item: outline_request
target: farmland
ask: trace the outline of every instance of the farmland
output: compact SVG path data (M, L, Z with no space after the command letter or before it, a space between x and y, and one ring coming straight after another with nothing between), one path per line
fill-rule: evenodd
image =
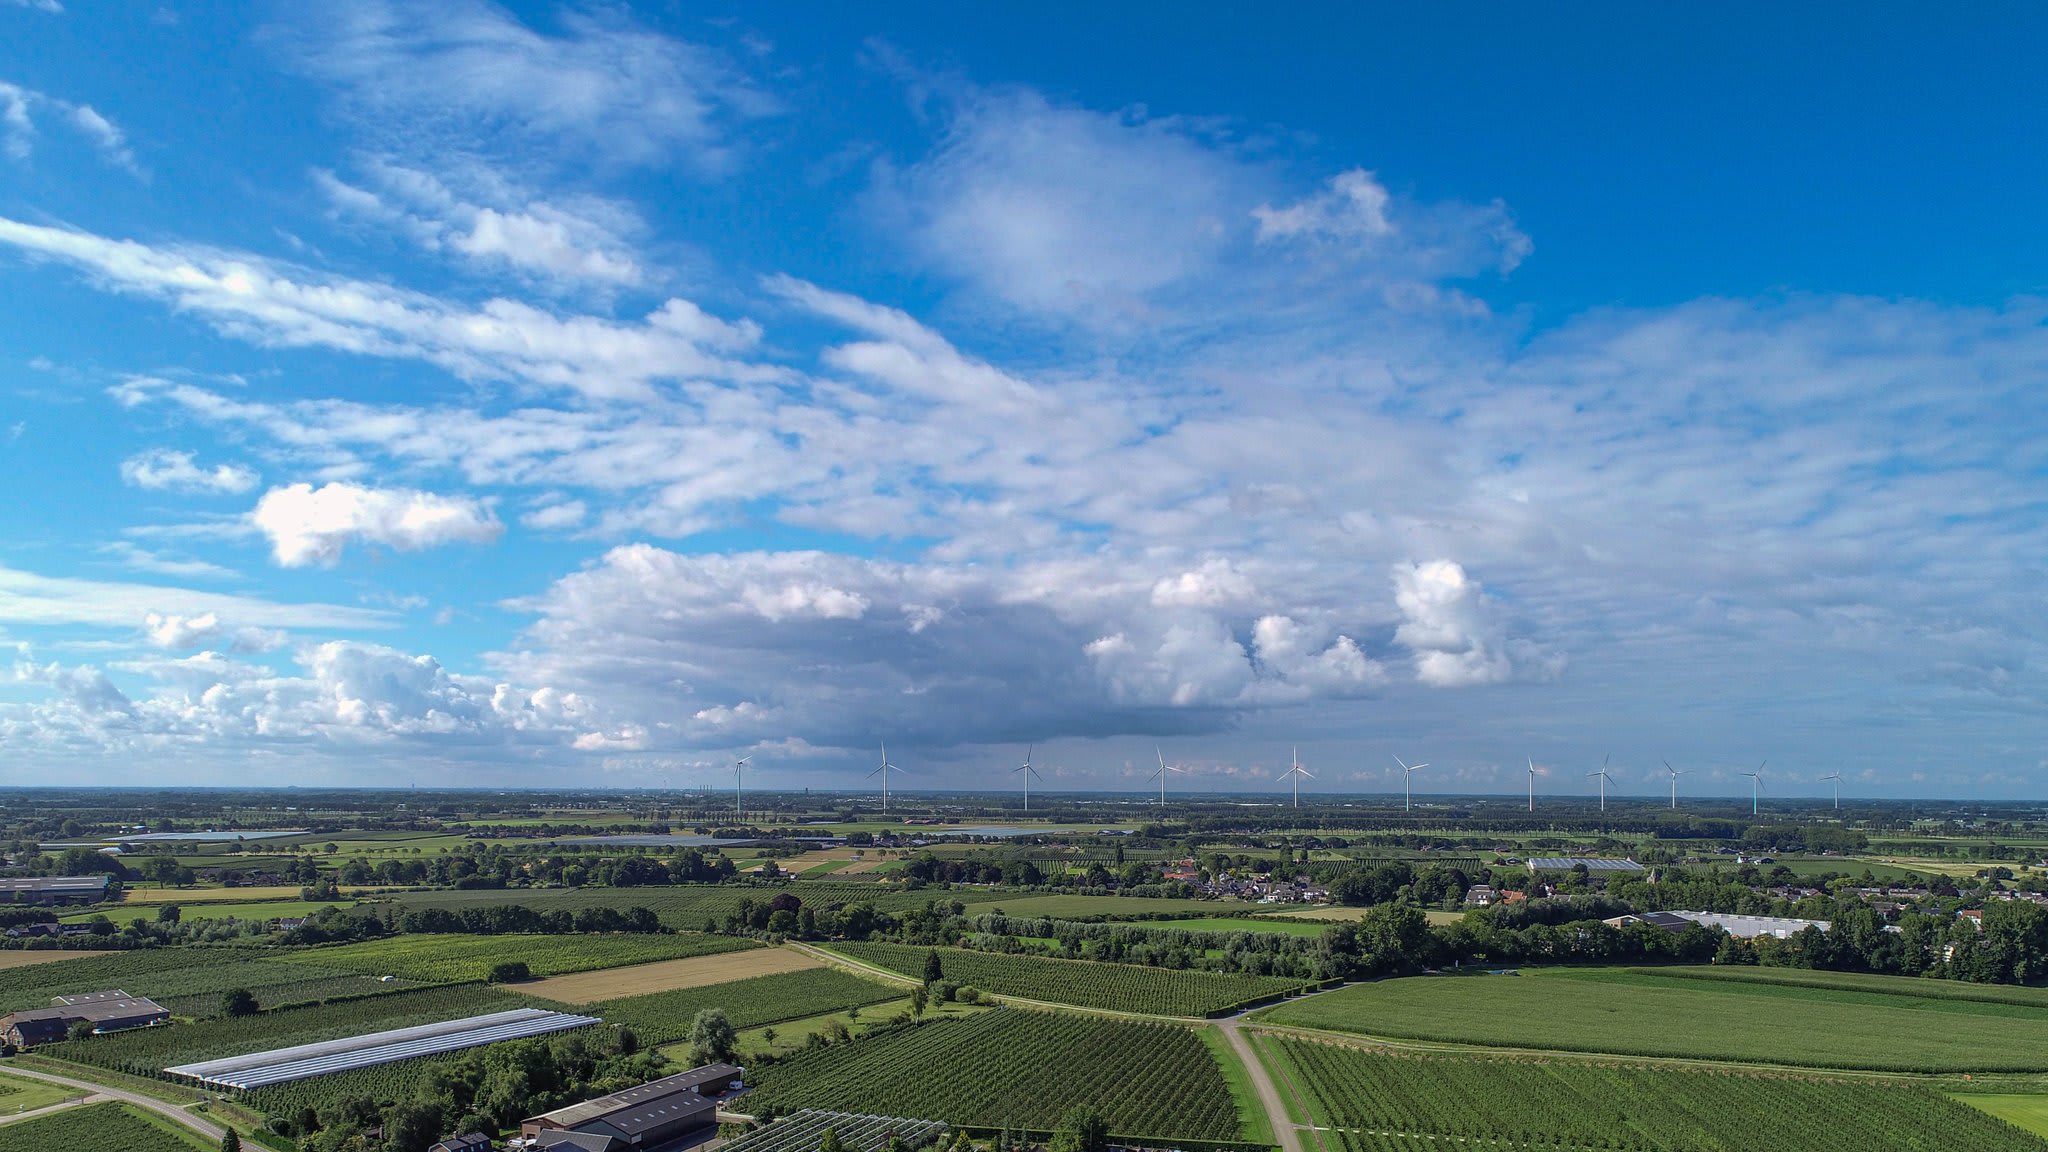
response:
M1115 1134L1167 1138L1232 1140L1240 1136L1236 1103L1212 1055L1190 1029L1173 1025L1130 1022L1017 1009L998 1010L881 1030L853 1042L808 1051L761 1070L752 1106L783 1112L809 1108L929 1117L963 1124L1051 1129L1068 1108L1078 1106L1099 1110Z
M821 963L791 949L755 948L734 952L663 961L555 977L511 986L522 993L563 1003L580 1004L725 983L755 977L815 968Z
M403 935L339 946L318 948L284 957L284 962L356 972L371 976L390 975L422 983L456 983L484 981L497 963L523 962L534 976L540 977L727 952L758 947L752 940L688 933L669 935L537 935L531 936Z
M1492 1046L1907 1072L2048 1071L2048 1007L2013 1004L2002 997L2028 997L2028 990L1986 989L2002 998L1988 1001L1951 995L1954 986L1899 978L1861 977L1841 982L1822 977L1801 982L1699 978L1694 970L1569 969L1530 972L1520 977L1411 977L1358 985L1267 1012L1271 1023L1365 1033L1376 1036Z
M24 949L0 950L0 971L64 961L118 955L118 952L102 951L48 949L33 950Z
M249 989L265 1006L280 1006L342 996L359 996L395 990L364 975L335 967L308 963L288 964L252 949L191 947L93 955L64 963L0 970L0 1011L46 1006L52 996L118 988L155 999L177 1015L202 1016L217 1012L223 992L238 988Z
M1166 969L1027 956L984 953L963 949L939 948L946 979L996 994L1081 1007L1170 1016L1201 1016L1249 1000L1281 994L1305 985L1301 980ZM911 976L922 975L929 948L893 944L841 944L835 950L858 960Z
M697 1011L704 1008L723 1008L736 1028L749 1028L823 1013L850 1006L878 1003L901 997L900 989L832 969L818 968L579 1005L573 1010L600 1017L609 1023L632 1027L644 1045L657 1046L683 1039Z
M212 1152L215 1146L202 1141L197 1134L181 1126L119 1103L101 1103L70 1109L0 1127L0 1152L153 1152L191 1149L197 1152Z
M145 1076L157 1076L165 1067L356 1035L532 1006L532 1001L472 984L394 993L352 1001L283 1009L250 1016L135 1030L50 1045L38 1050L46 1055Z
M1022 895L1004 899L998 894L992 903L1005 914L1014 917L1081 921L1102 920L1145 920L1187 916L1208 917L1248 914L1262 910L1263 906L1230 901L1181 899L1165 899L1088 895Z
M2042 1152L2048 1144L1926 1088L1893 1082L1616 1065L1592 1062L1386 1055L1308 1041L1263 1040L1264 1055L1309 1102L1314 1122L1345 1130L1348 1148L1404 1147L1451 1140L1503 1141L1515 1145L1637 1149L1643 1152L1685 1152L1703 1147L1733 1152L1864 1152L1872 1148L1971 1149L1975 1152Z
M919 908L932 901L956 900L969 905L1000 900L1005 893L992 890L902 890L871 882L835 882L828 880L757 886L686 886L604 889L527 889L448 891L405 893L393 898L400 907L461 908L513 903L540 912L605 908L623 911L640 905L651 909L667 927L692 931L702 929L708 920L720 922L737 911L743 900L759 904L786 892L811 907L828 907L863 901L884 912Z

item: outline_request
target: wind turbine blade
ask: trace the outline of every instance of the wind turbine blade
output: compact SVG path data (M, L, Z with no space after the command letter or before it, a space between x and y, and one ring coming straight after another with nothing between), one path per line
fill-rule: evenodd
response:
M1292 770L1285 772L1280 776L1276 778L1276 782L1283 782L1293 775Z
M1422 762L1424 763L1419 763L1413 766L1409 770L1411 771L1424 769L1430 766L1428 762Z
M1300 771L1301 775L1310 779L1315 779L1314 774L1305 769L1297 769Z
M1405 770L1412 771L1409 767L1398 755L1394 755L1393 757L1400 766Z

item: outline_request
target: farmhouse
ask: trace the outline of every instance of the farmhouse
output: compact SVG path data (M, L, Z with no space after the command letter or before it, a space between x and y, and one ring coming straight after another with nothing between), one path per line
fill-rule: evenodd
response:
M715 1125L718 1099L741 1086L744 1069L728 1064L713 1064L523 1120L520 1134L543 1148L559 1146L591 1152L623 1152L628 1149L653 1149Z
M1626 914L1604 920L1605 924L1611 927L1620 928L1639 923L1646 924L1676 934L1682 933L1693 925L1694 921L1679 913L1664 911L1652 911L1638 914Z
M73 1026L81 1022L90 1022L96 1034L167 1023L171 1017L169 1011L147 998L131 996L119 989L104 992L56 998L54 1007L16 1012L0 1018L0 1040L17 1048L23 1048L64 1039Z
M426 1152L493 1152L494 1144L490 1137L481 1133L468 1133L446 1139L429 1146Z
M70 877L20 877L0 878L0 902L33 905L88 904L99 903L106 899L110 877L104 874Z

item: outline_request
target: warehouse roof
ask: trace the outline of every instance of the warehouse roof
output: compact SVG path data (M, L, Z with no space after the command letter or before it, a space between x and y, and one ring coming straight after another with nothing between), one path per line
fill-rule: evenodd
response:
M1732 936L1745 939L1766 936L1783 939L1797 933L1808 927L1814 927L1824 932L1831 929L1831 921L1793 918L1751 916L1709 912L1677 911L1675 915L1712 927L1722 928Z
M110 877L104 873L86 876L56 877L20 877L0 878L0 893L15 892L83 892L102 891L109 885Z
M602 1022L598 1018L537 1009L525 1008L415 1027L392 1030L168 1068L164 1071L223 1086L247 1089L388 1063L415 1056L450 1052L502 1040L536 1036Z
M629 1135L676 1119L715 1106L715 1099L699 1094L701 1086L741 1078L744 1070L731 1064L715 1064L665 1077L626 1090L574 1104L531 1118L531 1122L541 1122L571 1129L599 1120Z
M1568 857L1540 857L1529 859L1528 866L1531 871L1570 871L1582 865L1590 872L1643 872L1643 866L1632 860L1612 858Z

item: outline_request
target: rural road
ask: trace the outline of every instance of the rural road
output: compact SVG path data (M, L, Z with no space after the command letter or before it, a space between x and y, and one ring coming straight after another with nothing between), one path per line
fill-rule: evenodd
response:
M1245 1032L1240 1018L1232 1017L1215 1022L1246 1069L1261 1106L1266 1111L1273 1134L1283 1152L1308 1152L1297 1126L1291 1118L1283 1097L1265 1065L1259 1058Z
M5 1069L7 1074L63 1086L108 1099L121 1101L162 1115L203 1135L213 1141L219 1141L224 1133L223 1127L204 1117L172 1104L144 1095L113 1087L77 1080L40 1071L9 1065Z

